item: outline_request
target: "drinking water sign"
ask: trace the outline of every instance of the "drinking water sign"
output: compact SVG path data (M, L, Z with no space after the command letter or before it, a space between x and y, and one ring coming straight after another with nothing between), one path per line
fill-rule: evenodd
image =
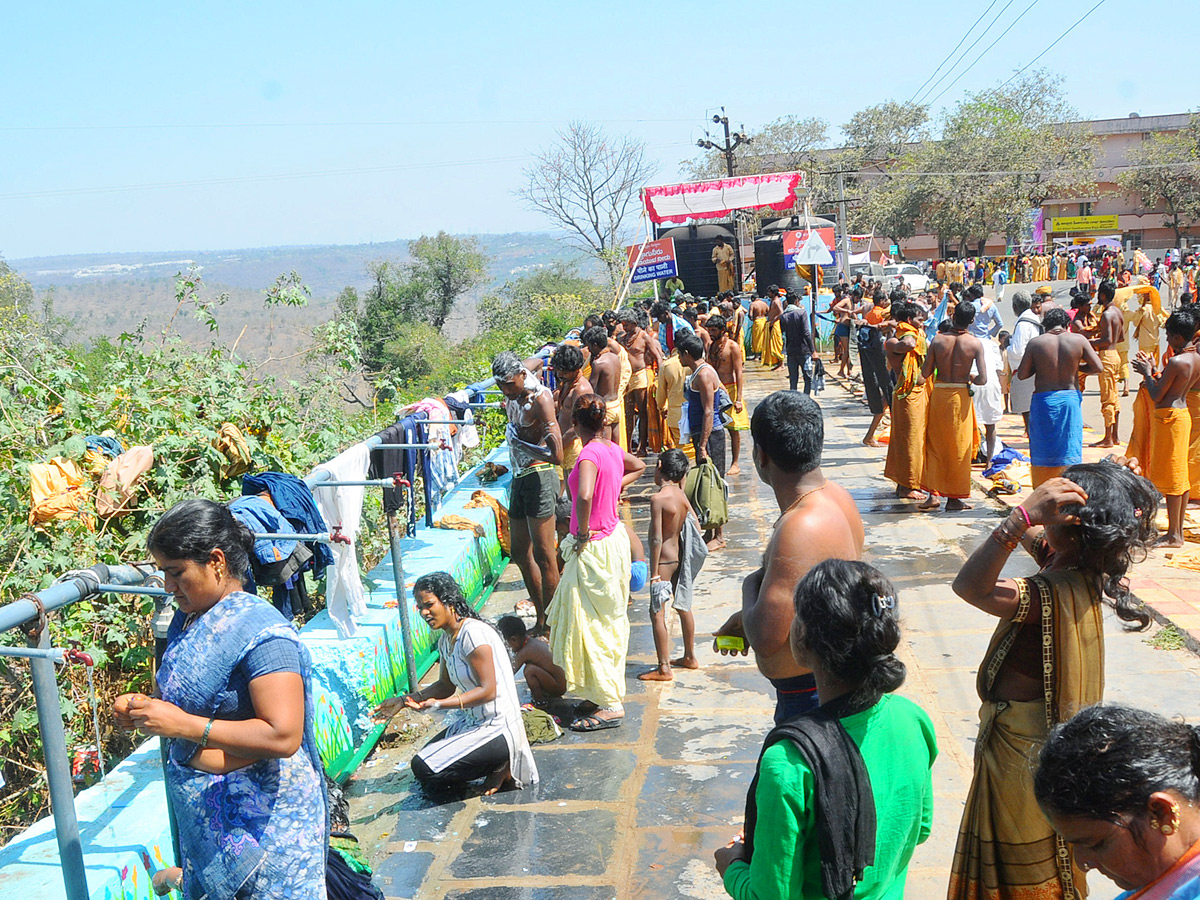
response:
M673 237L648 242L644 245L636 244L625 248L629 267L636 266L630 283L636 283L669 278L677 275L677 265ZM641 254L639 259L639 249Z

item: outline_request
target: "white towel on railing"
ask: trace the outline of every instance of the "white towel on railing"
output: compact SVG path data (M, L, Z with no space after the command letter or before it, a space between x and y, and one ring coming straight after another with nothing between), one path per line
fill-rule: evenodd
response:
M341 637L351 637L357 633L356 618L365 614L366 605L356 553L357 537L361 521L365 487L346 486L331 488L314 487L313 496L332 534L337 525L343 534L350 538L351 543L331 543L335 563L326 583L326 607ZM361 481L367 479L370 451L364 441L349 448L332 460L316 468L329 472L331 481Z

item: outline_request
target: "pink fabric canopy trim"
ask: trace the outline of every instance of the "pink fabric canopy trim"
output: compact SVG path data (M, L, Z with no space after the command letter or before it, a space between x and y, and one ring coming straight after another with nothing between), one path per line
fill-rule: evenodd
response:
M769 208L779 211L790 209L795 203L796 191L803 186L804 172L788 172L643 188L643 198L650 218L656 224L665 222L676 223L692 219L720 218L738 209Z

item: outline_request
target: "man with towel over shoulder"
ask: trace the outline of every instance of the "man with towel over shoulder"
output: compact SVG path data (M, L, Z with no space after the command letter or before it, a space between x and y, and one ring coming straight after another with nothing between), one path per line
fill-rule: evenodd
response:
M1144 386L1155 406L1150 426L1149 443L1149 459L1142 461L1145 475L1165 497L1168 516L1168 531L1158 539L1156 547L1183 547L1183 519L1189 496L1190 484L1188 461L1191 424L1191 416L1187 407L1187 391L1200 384L1200 354L1182 351L1194 341L1195 321L1190 313L1177 311L1167 318L1165 327L1167 342L1172 354L1156 379L1153 374L1153 362L1149 354L1140 351L1132 366L1144 379Z
M1099 356L1086 337L1070 330L1070 318L1066 310L1056 307L1045 312L1042 321L1043 334L1032 338L1026 346L1016 378L1033 380L1034 392L1030 400L1029 427L1032 484L1035 488L1048 479L1060 475L1068 466L1081 463L1083 443L1082 396L1078 387L1079 373L1098 374L1104 369Z

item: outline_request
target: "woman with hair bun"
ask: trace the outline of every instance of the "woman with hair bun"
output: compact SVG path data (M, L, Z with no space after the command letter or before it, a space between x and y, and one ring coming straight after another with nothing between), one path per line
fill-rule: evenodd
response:
M568 534L559 543L564 564L561 579L548 608L551 650L555 662L564 670L568 690L583 698L578 717L567 726L574 731L589 732L619 727L624 714L625 664L629 633L628 607L631 560L630 537L618 518L618 503L622 490L641 476L646 464L603 435L607 434L605 401L597 394L588 394L575 399L571 420L583 446L567 479L572 503Z
M1119 618L1143 629L1150 618L1130 594L1126 574L1134 559L1143 558L1156 536L1157 491L1135 471L1136 460L1111 459L1073 466L1037 487L972 554L952 585L959 597L1000 619L978 672L977 687L982 702L973 778L959 830L948 895L951 900L1086 896L1086 884L1065 842L1056 835L1034 802L1031 761L1051 727L1103 698L1103 598L1107 597ZM1013 550L1022 543L1040 564L1039 574L1025 578L1000 577Z
M1066 723L1053 729L1041 751L1033 788L1038 802L1056 831L1074 851L1076 862L1084 870L1097 869L1126 891L1117 900L1193 900L1200 897L1200 733L1197 728L1128 706L1094 706L1083 710Z
M796 587L790 644L797 663L814 671L821 707L784 721L768 734L748 796L744 833L714 855L727 892L737 900L801 900L903 897L908 865L915 847L929 836L932 819L931 767L938 753L932 723L924 710L893 692L902 685L907 671L894 652L901 639L896 594L890 582L872 566L857 561L825 560L809 571Z
M179 824L180 868L169 868L155 875L155 891L180 890L186 899L227 898L234 900L324 900L328 834L324 776L314 737L309 654L292 627L271 603L242 590L249 573L253 536L225 507L209 500L195 499L178 503L159 519L148 537L148 549L164 575L164 585L177 605L157 679L161 700L135 693L120 695L113 705L116 724L166 739L165 787Z

